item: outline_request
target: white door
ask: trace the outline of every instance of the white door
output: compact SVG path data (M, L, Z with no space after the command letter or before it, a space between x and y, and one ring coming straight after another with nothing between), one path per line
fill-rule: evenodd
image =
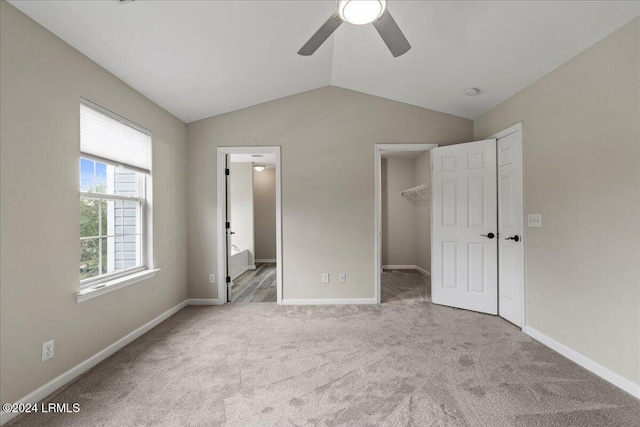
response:
M434 303L492 314L498 314L497 275L497 196L496 139L436 148L431 151L432 167L432 299Z
M523 320L524 277L523 206L523 171L522 148L522 131L518 130L498 140L498 187L499 249L499 315L517 326L522 326Z

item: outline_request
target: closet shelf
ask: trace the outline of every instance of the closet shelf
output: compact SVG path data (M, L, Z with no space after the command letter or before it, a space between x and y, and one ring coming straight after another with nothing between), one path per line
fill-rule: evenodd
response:
M425 183L402 191L401 195L410 202L415 205L423 205L429 203L431 200L431 188L429 184Z

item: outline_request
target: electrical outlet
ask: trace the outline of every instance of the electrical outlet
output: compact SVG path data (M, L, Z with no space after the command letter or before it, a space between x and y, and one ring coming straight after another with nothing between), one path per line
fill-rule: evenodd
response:
M322 283L330 283L330 278L329 273L323 273L322 276Z
M542 214L528 214L528 227L542 227L543 225L542 218Z
M347 281L346 273L339 273L339 282L342 283L346 283Z
M42 360L43 362L54 357L54 341L53 339L51 340L43 343L42 348Z
M209 282L211 283L215 283L215 274L210 274L209 277Z

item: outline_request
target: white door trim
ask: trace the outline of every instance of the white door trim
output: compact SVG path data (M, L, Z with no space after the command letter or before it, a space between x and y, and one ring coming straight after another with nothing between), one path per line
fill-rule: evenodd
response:
M381 228L382 220L381 215L382 207L381 166L382 154L392 152L420 152L429 151L434 148L438 147L438 144L415 143L417 144L376 144L374 155L375 181L374 228L374 272L375 294L375 303L380 305L381 299L381 277L380 277L382 265L381 254Z
M508 128L493 135L488 138L490 139L500 139L519 131L522 132L523 128L523 122L519 122L519 123Z
M281 148L278 146L245 146L241 147L217 147L217 181L216 185L217 191L217 243L218 247L217 256L218 284L218 300L223 303L227 301L227 289L225 279L227 275L226 268L226 244L225 240L226 236L225 223L225 155L230 154L275 154L276 160L275 169L276 191L276 271L277 303L281 305L283 296L283 284L282 279L283 275L282 250L282 212L281 189Z
M523 186L522 190L523 194L523 215L525 214L526 198L526 194L524 191L525 174L523 136L523 122L520 122L506 129L491 136L490 138L500 139L520 131L521 144L523 149L522 152L523 161L522 162ZM526 272L526 243L527 225L526 218L523 218L523 231L524 253L525 253L524 262L522 298L522 318L521 322L522 326L521 329L525 332L526 326L526 299L527 295Z

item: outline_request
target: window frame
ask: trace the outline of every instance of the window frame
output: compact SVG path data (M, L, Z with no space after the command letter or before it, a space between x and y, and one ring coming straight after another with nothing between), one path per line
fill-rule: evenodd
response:
M111 272L113 273L100 274L96 276L80 280L80 290L92 287L96 285L143 271L148 269L147 258L147 249L146 218L147 206L146 187L147 175L136 170L136 184L138 187L138 197L116 195L101 193L80 191L80 200L85 199L102 200L138 202L140 207L137 220L140 225L140 232L138 233L140 237L140 265L122 270ZM84 237L80 236L80 243L83 239L116 237L122 235L102 236L102 228L100 223L99 228L99 236ZM91 159L87 156L81 153L80 159L84 159L106 163L102 161ZM101 248L101 241L98 246Z
M152 256L153 246L151 226L152 222L151 191L153 182L151 170L152 166L153 134L150 130L82 96L79 103L139 131L149 136L148 159L148 169L141 168L118 161L84 152L80 148L78 165L84 159L126 169L136 173L137 197L100 193L92 191L83 191L79 188L79 202L83 199L92 199L102 201L112 201L135 202L139 204L137 219L140 229L134 234L119 234L113 236L136 236L139 240L138 247L140 260L139 265L110 273L100 274L89 278L79 279L79 291L75 294L77 303L141 280L154 276L159 269L154 269ZM84 239L93 238L98 238L100 251L102 255L102 239L109 235L102 235L102 224L99 224L99 236L85 236ZM82 242L83 236L77 242Z

